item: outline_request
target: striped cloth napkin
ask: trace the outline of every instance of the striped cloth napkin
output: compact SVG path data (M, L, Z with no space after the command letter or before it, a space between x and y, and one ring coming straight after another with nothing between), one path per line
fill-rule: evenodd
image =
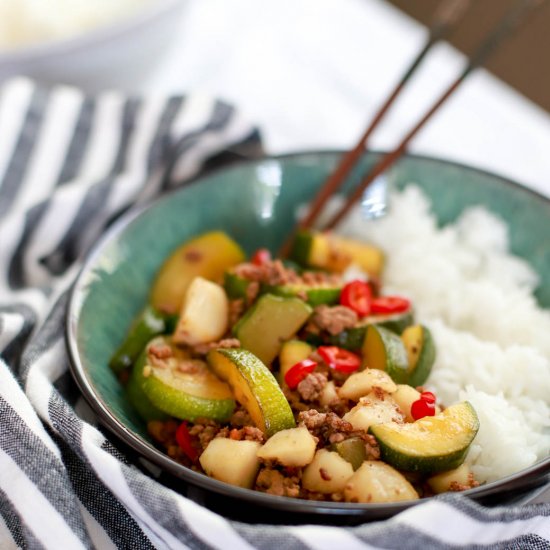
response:
M429 500L389 520L352 527L255 525L227 520L142 473L112 435L101 428L70 377L63 338L67 292L85 254L104 229L124 211L186 181L199 172L227 160L261 154L259 132L229 105L200 96L136 99L112 92L89 98L71 88L41 89L26 79L16 79L0 89L0 548L102 548L217 548L221 549L280 548L346 549L373 548L550 548L550 504L486 509L457 494Z

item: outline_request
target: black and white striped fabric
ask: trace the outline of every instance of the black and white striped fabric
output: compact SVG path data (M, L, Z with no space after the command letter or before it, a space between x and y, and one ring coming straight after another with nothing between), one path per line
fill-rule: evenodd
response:
M62 331L68 289L87 250L108 224L129 208L189 179L215 162L262 153L258 131L228 105L196 94L184 97L133 99L114 92L88 98L71 88L41 89L24 79L16 79L0 89L0 548L101 548L215 548L224 549L277 548L348 549L371 548L550 548L550 504L487 509L454 494L431 500L390 520L356 527L251 525L227 520L188 499L143 473L122 453L116 441L100 427L70 378Z

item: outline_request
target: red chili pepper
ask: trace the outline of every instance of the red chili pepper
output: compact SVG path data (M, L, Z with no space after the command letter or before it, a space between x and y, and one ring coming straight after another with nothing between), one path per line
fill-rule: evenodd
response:
M191 441L191 437L188 430L186 422L182 422L179 426L176 431L176 440L178 444L181 449L185 454L192 462L196 462L198 458L198 454L197 450L193 446Z
M361 358L357 355L349 351L336 346L320 346L317 351L324 361L329 367L341 372L347 373L351 373L357 370L360 366L361 362Z
M372 290L368 283L360 280L355 280L346 284L341 291L340 300L340 304L345 306L353 310L360 316L367 316L371 310Z
M295 389L302 380L310 373L314 370L317 365L317 362L310 359L304 359L291 367L286 373L284 378L287 385L290 389Z
M413 402L411 406L411 415L416 421L426 416L435 416L435 404L427 401L422 398Z
M397 296L384 296L373 299L371 303L371 312L385 314L405 312L410 309L411 305L410 301L405 298Z
M426 391L425 391L420 394L420 398L428 403L433 403L434 405L436 401L436 397L432 392Z
M254 254L251 259L251 263L255 265L260 266L264 265L272 259L271 254L269 250L265 248L259 248Z

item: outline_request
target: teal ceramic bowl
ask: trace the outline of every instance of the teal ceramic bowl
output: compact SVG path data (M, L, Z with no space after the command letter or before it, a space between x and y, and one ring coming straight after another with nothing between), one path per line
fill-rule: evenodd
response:
M233 498L259 509L289 513L288 517L315 516L361 520L391 516L414 502L379 505L305 501L274 496L230 486L194 472L175 462L154 447L148 436L144 425L124 397L122 388L108 366L109 357L121 342L133 318L145 304L154 275L166 256L183 241L206 230L219 229L228 232L250 253L261 245L276 251L294 222L296 206L307 202L336 164L340 154L336 152L317 152L262 159L233 166L208 175L138 211L126 216L113 226L89 256L74 286L67 315L67 340L74 376L84 395L105 426L139 454L188 486L199 490L210 503ZM411 182L417 183L433 199L435 211L441 223L452 221L464 208L474 204L482 204L503 217L510 224L512 251L529 260L543 281L537 296L541 304L550 307L550 200L497 176L445 161L407 155L388 174L389 183L399 188ZM549 457L526 470L502 480L462 493L483 501L493 498L501 501L505 496L535 484L550 468ZM347 191L359 182L359 177L377 158L377 154L368 154L348 182Z

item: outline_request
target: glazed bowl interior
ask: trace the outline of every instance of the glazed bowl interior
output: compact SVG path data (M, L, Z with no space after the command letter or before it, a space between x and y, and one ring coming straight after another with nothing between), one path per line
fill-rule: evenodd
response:
M230 486L194 472L175 462L156 449L147 435L145 426L125 398L123 389L108 366L109 357L121 342L133 318L146 303L153 277L166 256L183 241L204 231L218 229L226 231L249 253L261 246L277 251L295 220L296 207L308 201L339 159L338 152L321 152L262 159L237 165L208 175L144 208L121 219L98 244L88 259L73 289L67 319L67 339L74 376L85 396L104 424L140 454L174 476L214 494L238 498L256 505L290 512L367 517L384 517L397 512L413 503L381 504L354 504L306 501L273 496ZM540 276L542 282L536 297L543 306L550 307L550 251L548 245L550 230L550 201L513 183L491 174L444 161L407 155L388 174L389 184L399 189L414 181L432 199L434 210L441 224L453 221L465 207L482 203L509 223L512 251L528 260ZM548 457L532 467L507 478L466 491L473 498L482 498L525 486L528 479L538 476L550 468ZM359 177L376 159L376 153L365 156L347 186L347 191L357 184Z

